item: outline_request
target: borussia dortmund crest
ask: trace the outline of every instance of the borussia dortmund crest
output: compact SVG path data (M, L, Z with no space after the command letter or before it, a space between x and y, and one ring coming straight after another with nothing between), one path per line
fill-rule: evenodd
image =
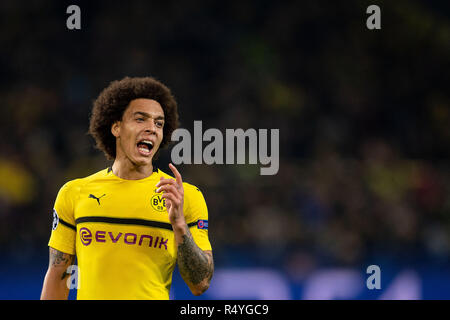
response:
M160 194L155 194L151 199L151 205L156 211L161 212L166 211L165 200L167 199L162 198L162 193L158 193Z

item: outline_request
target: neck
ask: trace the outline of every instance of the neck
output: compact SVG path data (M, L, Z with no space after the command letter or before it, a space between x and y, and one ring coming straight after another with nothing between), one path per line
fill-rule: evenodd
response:
M153 171L153 166L151 162L149 165L137 165L133 163L127 159L120 159L116 158L112 166L113 174L122 179L129 180L137 180L146 178L151 175Z

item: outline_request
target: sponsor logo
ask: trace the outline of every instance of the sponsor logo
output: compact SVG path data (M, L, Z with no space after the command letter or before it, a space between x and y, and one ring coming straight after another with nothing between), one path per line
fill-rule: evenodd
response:
M79 231L80 239L83 245L88 246L92 241L92 235L91 231L87 228L81 228Z
M101 230L96 231L94 234L87 228L84 227L79 230L80 239L84 246L88 246L94 241L97 243L105 243L107 242L115 244L118 243L122 243L128 245L134 245L150 247L156 248L163 249L167 250L168 239L164 239L163 237L155 236L144 234L139 235L134 233L125 233L119 232L116 234L112 232Z
M95 195L91 194L89 194L88 198L91 198L97 200L99 206L100 204L100 199L106 195L106 194L101 195L103 196L97 197Z

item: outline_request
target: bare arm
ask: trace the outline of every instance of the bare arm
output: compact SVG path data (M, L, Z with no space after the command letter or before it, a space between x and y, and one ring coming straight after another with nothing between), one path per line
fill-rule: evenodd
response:
M206 291L209 287L214 270L214 265L212 253L210 250L206 251L201 250L195 243L187 225L185 225L184 230L174 230L178 247L178 251L177 255L179 271L183 279L187 284L194 295L200 295Z
M46 274L43 285L41 296L41 300L63 300L68 299L69 289L66 283L69 275L66 271L69 266L73 263L74 259L74 255L67 254L50 247L49 252L49 267Z

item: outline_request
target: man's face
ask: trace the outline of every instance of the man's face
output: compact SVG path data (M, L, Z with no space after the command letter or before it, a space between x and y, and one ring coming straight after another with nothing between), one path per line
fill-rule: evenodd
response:
M149 99L140 98L131 101L128 107L123 114L122 121L115 122L112 126L111 131L116 138L116 159L125 157L135 165L148 165L152 163L152 159L159 147L163 138L164 114L162 107L157 101Z

